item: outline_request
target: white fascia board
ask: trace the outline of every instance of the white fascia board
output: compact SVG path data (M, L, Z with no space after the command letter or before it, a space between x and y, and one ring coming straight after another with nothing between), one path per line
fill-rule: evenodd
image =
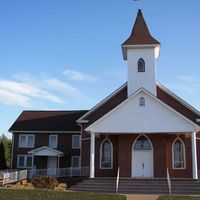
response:
M123 45L121 46L122 48L123 59L126 60L127 60L127 49L137 49L150 48L154 48L156 49L155 54L156 60L159 56L160 48L160 44L143 44L141 45Z
M57 150L46 146L42 146L44 147L40 147L36 149L29 151L28 154L34 154L34 153L42 150L46 150L45 149L55 153L59 155L62 155L64 153L62 152Z
M168 94L178 101L193 112L200 116L200 112L185 101L174 93L167 88L159 82L157 80L156 85L158 86Z
M125 104L133 98L138 94L143 91L145 93L152 97L154 100L158 102L164 106L168 109L175 113L177 115L191 124L196 128L194 129L200 131L200 126L199 126L195 123L189 119L187 118L183 115L172 108L156 97L145 89L143 88L141 88L139 89L128 98L120 104L113 109L107 113L102 117L86 128L85 130L89 132L93 132L93 131L92 127L96 125L98 123L107 118L107 116L111 115L112 113Z
M86 123L86 121L89 122L88 120L82 120L89 115L89 114L93 112L97 109L103 104L107 102L109 100L116 94L121 90L127 85L127 82L125 83L112 93L100 102L86 113L80 118L76 121L79 123Z

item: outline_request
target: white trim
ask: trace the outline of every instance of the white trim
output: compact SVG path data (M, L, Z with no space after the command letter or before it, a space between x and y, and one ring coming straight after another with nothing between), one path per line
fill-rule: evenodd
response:
M52 148L57 148L58 144L58 135L53 134L55 135L50 134L49 137L49 147ZM50 140L52 140L50 138L52 137L56 137L56 142L55 146L51 146Z
M104 170L109 169L113 169L113 146L112 141L108 138L104 138L106 139L102 140L100 147L100 160L99 165L100 163L99 168L102 169L106 169ZM106 140L107 141L111 144L111 167L107 168L101 166L102 162L102 148L103 144Z
M19 138L18 147L21 148L34 148L35 144L35 135L33 134L19 134ZM32 146L28 146L28 137L33 137L33 145ZM25 137L26 139L25 138L26 142L25 146L21 145L21 137Z
M74 165L74 160L72 159L77 158L78 158L79 162L79 166L77 167L81 167L81 164L80 159L81 161L80 156L72 156L71 159L71 167L74 168L73 163ZM76 166L75 168L77 168Z
M107 113L90 125L85 129L85 131L90 132L94 131L92 130L92 126L94 126L98 123L105 119L107 116L112 115L112 113L116 111L117 109L121 107L133 98L138 94L141 92L143 92L147 94L151 97L156 101L163 105L165 107L173 112L180 117L188 122L194 126L194 130L200 130L200 126L195 123L177 111L173 109L173 108L169 106L152 94L142 87L139 89L128 98L124 101L115 107ZM131 131L130 133L132 133Z
M196 118L196 122L199 123L200 123L200 118Z
M90 149L90 178L94 178L95 176L95 133L91 133Z
M137 45L123 45L121 46L122 48L123 59L126 60L127 60L127 50L130 49L142 49L147 48L145 49L154 48L155 50L155 58L158 59L160 50L160 44L141 44Z
M166 92L168 94L179 102L186 107L196 114L200 116L200 112L185 101L174 93L167 88L165 86L158 82L156 82L156 85Z
M185 145L184 141L179 137L176 137L173 142L172 145L172 169L175 170L183 170L187 168L186 165L186 158ZM179 168L175 168L174 163L174 145L177 140L179 140L183 146L183 161L184 167Z
M196 132L192 132L191 134L191 138L192 154L192 173L193 179L196 179L194 180L198 179L198 168L197 157L197 153L196 138Z
M125 83L117 89L104 99L97 104L97 105L92 108L87 112L80 118L76 121L79 123L86 123L89 121L87 120L82 120L89 115L89 114L93 112L100 107L100 106L108 101L114 96L118 93L125 87L127 86L127 82Z
M81 149L81 135L72 135L72 149ZM79 147L74 146L75 137L79 137Z
M131 177L133 177L134 171L133 166L133 162L134 156L133 158L134 151L136 151L138 150L135 150L134 150L134 146L138 139L142 136L144 136L149 142L151 146L151 150L143 150L143 152L151 152L152 154L152 179L154 176L154 150L153 145L149 137L144 134L139 134L135 139L132 145L131 161ZM139 151L140 151L139 149L138 152Z
M29 151L28 154L33 154L38 151L45 149L46 149L53 152L57 154L57 156L62 156L63 154L64 153L60 151L46 146L42 146L44 147L40 147L36 149Z
M17 157L17 168L28 168L32 168L33 162L32 155L20 154L18 154ZM23 155L24 159L24 165L23 166L19 166L19 159L20 155L22 157ZM32 161L31 166L29 167L27 165L27 158L30 157L31 157Z

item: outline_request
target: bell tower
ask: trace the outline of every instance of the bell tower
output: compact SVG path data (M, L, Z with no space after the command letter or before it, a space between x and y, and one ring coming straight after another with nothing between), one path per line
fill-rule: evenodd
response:
M130 96L139 89L143 88L147 90L151 93L156 96L156 60L158 59L160 47L160 43L155 39L151 35L145 21L141 10L139 8L137 15L131 34L129 38L122 44L122 48L123 56L124 60L127 60L128 68L127 73L128 71L128 97Z

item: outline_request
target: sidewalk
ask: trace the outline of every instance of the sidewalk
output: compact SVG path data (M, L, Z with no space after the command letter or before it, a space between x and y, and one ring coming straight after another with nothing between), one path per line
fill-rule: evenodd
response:
M128 197L127 198L127 200L157 200L159 196L160 195L144 195L132 194L128 194L124 196Z

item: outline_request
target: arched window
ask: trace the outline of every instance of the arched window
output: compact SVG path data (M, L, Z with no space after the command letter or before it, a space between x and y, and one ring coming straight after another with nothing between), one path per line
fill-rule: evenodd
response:
M112 169L113 165L113 149L111 141L108 139L106 139L102 141L100 149L100 168L105 169Z
M133 149L134 150L152 150L151 144L147 138L143 135L141 135L136 141L134 144Z
M176 169L180 169L185 168L185 148L184 143L180 138L176 138L178 139L175 139L172 146L173 160L173 168Z
M139 100L139 105L141 106L145 106L145 98L143 97L142 96Z
M141 57L138 61L138 72L145 72L145 62Z

